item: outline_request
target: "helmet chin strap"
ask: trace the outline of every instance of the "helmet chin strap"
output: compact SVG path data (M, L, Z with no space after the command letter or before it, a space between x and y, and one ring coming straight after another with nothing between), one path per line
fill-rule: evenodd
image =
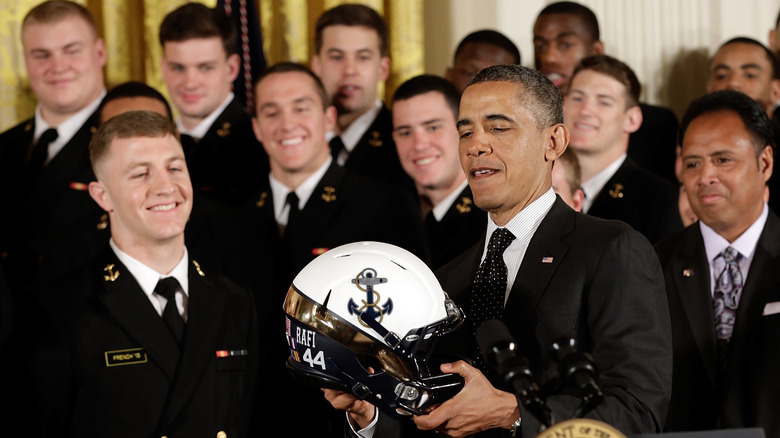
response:
M374 318L363 318L364 314L360 316L360 320L372 329L392 348L395 353L405 355L407 351L400 347L402 339L396 334L388 330Z

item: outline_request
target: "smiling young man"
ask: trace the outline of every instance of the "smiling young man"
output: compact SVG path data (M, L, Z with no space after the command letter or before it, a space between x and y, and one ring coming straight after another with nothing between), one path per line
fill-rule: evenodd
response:
M458 136L456 122L459 109L460 93L454 85L445 79L432 75L421 75L410 79L399 86L393 95L392 110L394 127L393 135L401 164L414 182L423 212L426 238L430 256L429 267L436 269L474 244L479 238L484 227L487 214L473 204L473 198L458 156Z
M12 291L21 292L20 288L41 273L41 262L47 259L51 241L68 233L72 228L88 224L94 231L102 213L90 198L86 190L87 185L94 177L89 161L87 146L97 123L96 111L105 92L102 68L106 59L106 49L96 30L92 15L85 7L71 1L47 1L32 8L21 23L21 39L30 86L38 100L34 116L0 135L0 202L7 207L0 217L0 256ZM79 248L70 248L78 256Z
M398 188L367 179L336 164L331 155L326 135L336 122L336 108L331 106L321 81L311 70L299 64L284 62L270 66L255 81L254 92L256 109L253 124L257 137L266 149L270 160L270 172L264 179L262 189L246 206L253 224L261 234L265 245L259 249L268 261L257 266L255 270L268 286L257 299L260 306L282 300L294 277L317 256L345 243L367 240L387 242L409 250L422 258L426 257L422 226L419 210L412 196ZM277 360L273 376L296 390L282 391L281 399L274 403L273 417L283 424L299 421L301 409L306 411L307 420L319 426L318 436L337 436L344 417L335 415L323 398L319 389L302 387L290 379L290 375L284 364L290 350L281 336L273 352ZM279 313L278 327L283 327L283 314Z
M391 60L388 56L388 33L385 21L373 8L360 4L342 4L326 11L320 16L315 26L314 55L311 60L311 68L322 81L330 101L337 110L337 120L329 136L333 156L338 164L366 177L405 188L414 194L414 186L401 167L396 153L392 135L392 119L390 111L378 96L378 85L388 77Z
M675 431L762 427L767 436L777 436L780 431L780 420L772 407L779 403L780 384L776 378L780 337L780 286L776 273L780 266L780 221L764 200L764 189L773 172L774 140L770 121L764 108L748 96L734 90L723 90L708 94L691 103L681 122L680 138L682 162L681 176L690 205L698 220L679 234L659 244L656 249L664 269L672 323L674 347L674 380L666 430Z
M99 255L84 268L40 286L43 336L31 340L30 370L34 375L32 390L40 407L36 414L42 431L79 436L196 436L202 434L236 436L246 435L258 363L258 323L250 293L191 258L185 245L184 232L192 207L192 189L176 126L168 118L150 111L131 111L118 115L101 126L90 144L90 155L97 179L88 186L92 199L109 214L111 237ZM62 359L49 361L47 352Z
M548 352L555 338L571 338L593 357L605 398L589 414L628 434L657 432L661 429L671 386L671 337L662 273L652 246L637 232L619 221L607 221L577 213L556 196L551 187L552 164L567 147L569 133L563 122L561 97L554 84L534 70L515 65L492 66L480 71L462 95L458 123L460 159L477 206L489 212L489 219L481 241L436 272L443 289L464 311L469 322L437 343L437 349L471 358L476 366L461 361L441 365L442 372L458 372L467 382L461 391L426 414L412 417L418 429L453 436L536 436L544 419L534 415L501 380L502 376L491 366L476 367L481 358L474 332L482 323L480 312L489 299L495 300L495 317L504 323L516 342L516 354L529 359L540 387L558 375L558 365ZM349 400L346 393L330 399L362 427L373 428L375 438L394 435L387 432L406 426L381 412L377 418L365 401ZM582 401L565 390L545 398L556 422L570 418ZM485 272L489 265L494 275Z
M572 75L569 92L564 104L564 120L571 134L570 146L577 156L581 170L581 186L585 194L582 211L590 215L608 219L620 219L642 233L653 243L682 228L677 207L678 193L674 185L643 169L628 155L629 137L642 124L642 112L638 105L640 85L632 70L622 62L606 55L596 55L582 60Z
M239 57L237 53L237 32L232 22L223 11L197 3L187 3L168 14L160 25L159 39L162 47L161 70L172 102L178 113L177 122L195 190L234 205L239 205L258 188L257 174L264 174L268 169L267 156L253 135L250 117L232 91L233 83L239 71Z

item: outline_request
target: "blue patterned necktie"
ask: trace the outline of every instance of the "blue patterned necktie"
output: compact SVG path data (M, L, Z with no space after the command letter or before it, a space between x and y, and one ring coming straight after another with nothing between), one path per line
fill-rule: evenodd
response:
M726 342L731 338L735 321L736 313L742 291L743 283L743 277L740 269L739 262L741 255L733 247L728 247L719 255L725 260L725 266L723 270L716 279L713 300L715 324L717 337L719 341Z
M470 303L470 310L473 333L475 338L477 329L485 320L498 318L502 316L507 285L507 268L502 255L515 237L510 231L504 228L498 228L491 235L485 259L480 266L475 276ZM476 366L482 369L483 373L487 373L481 352L477 351L473 358Z

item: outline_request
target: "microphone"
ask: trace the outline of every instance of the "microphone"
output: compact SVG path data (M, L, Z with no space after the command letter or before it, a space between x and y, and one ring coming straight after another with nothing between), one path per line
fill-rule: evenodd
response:
M517 396L520 403L540 421L545 428L551 425L551 414L540 394L539 388L534 381L529 361L516 353L516 344L504 323L496 319L490 319L481 323L476 332L476 340L487 364L495 370L502 384L511 389Z
M581 392L583 396L581 405L575 413L574 418L580 417L603 400L603 393L596 380L595 362L590 354L578 350L575 339L571 338L563 338L552 343L551 350L552 359L559 364L559 374L563 382L571 384Z

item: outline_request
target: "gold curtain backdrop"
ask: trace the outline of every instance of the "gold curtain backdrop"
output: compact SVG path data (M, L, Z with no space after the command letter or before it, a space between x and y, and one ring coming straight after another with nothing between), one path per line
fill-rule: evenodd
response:
M105 69L107 88L129 80L144 81L167 96L167 91L161 76L159 66L161 51L158 41L158 27L165 15L187 0L79 0L95 17L100 35L104 38L107 50L107 63ZM255 0L262 29L265 56L269 64L281 61L293 61L308 64L312 54L314 25L322 11L347 1L338 0ZM33 115L36 101L27 79L20 36L22 19L39 0L4 0L0 18L0 133ZM388 24L390 37L389 50L391 69L387 83L380 85L380 95L388 101L397 85L411 77L424 72L423 31L423 0L369 0L359 2L373 7L384 16ZM209 6L216 6L216 0L199 1Z

